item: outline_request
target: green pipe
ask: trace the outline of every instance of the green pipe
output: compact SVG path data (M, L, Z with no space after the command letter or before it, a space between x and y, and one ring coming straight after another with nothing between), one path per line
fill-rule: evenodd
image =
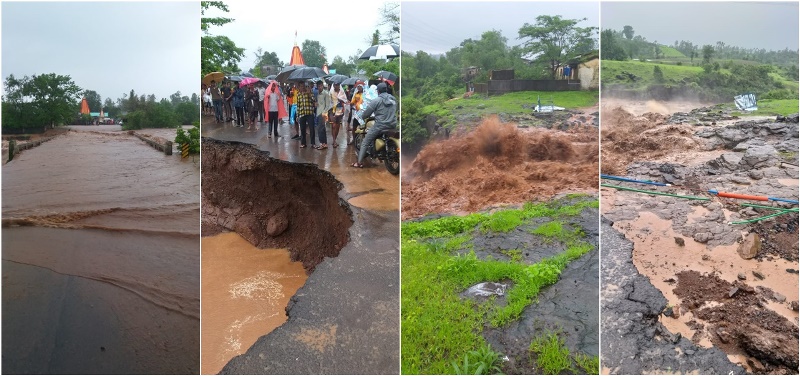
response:
M756 222L767 219L779 216L785 214L789 213L789 211L780 211L782 212L775 213L761 217L756 218L748 220L734 222L730 222L728 223L732 225L739 224L746 224Z
M683 198L691 200L710 201L709 198L693 196L686 196L678 195L647 190L642 190L636 189L620 186L608 184L601 184L601 186L606 187L613 188L621 190L631 191L653 195L667 196L672 197Z
M760 205L744 203L743 202L742 206L757 208L769 209L774 210L778 210L784 212L798 212L798 208L781 208L769 206Z

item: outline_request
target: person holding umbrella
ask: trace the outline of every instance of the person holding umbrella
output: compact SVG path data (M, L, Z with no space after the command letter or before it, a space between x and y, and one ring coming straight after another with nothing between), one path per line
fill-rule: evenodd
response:
M236 116L236 125L240 127L244 127L244 121L245 117L244 113L245 99L245 94L244 90L238 84L232 95L233 108L235 108Z
M219 88L215 81L213 80L211 81L210 92L214 108L215 117L216 119L216 123L220 123L223 122L223 112L222 108L223 98Z

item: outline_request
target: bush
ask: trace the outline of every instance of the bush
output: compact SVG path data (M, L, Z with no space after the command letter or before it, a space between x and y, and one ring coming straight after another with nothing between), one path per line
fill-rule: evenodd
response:
M181 145L181 149L183 144L189 144L189 150L190 154L198 154L200 151L200 134L199 121L195 121L193 124L193 128L189 129L187 133L181 126L177 126L177 133L174 142Z

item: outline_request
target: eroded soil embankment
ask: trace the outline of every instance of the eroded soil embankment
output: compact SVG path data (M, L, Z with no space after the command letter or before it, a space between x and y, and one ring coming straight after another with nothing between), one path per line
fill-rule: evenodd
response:
M486 119L473 131L463 137L453 138L427 145L404 172L402 183L402 215L404 219L415 218L431 213L450 213L473 212L490 206L548 199L560 192L576 192L595 193L597 186L598 157L597 128L590 127L564 132L541 129L522 130L510 123L503 123L496 117Z
M338 194L342 186L333 175L312 164L291 163L269 157L269 153L247 144L203 138L202 143L202 172L203 176L202 195L202 225L203 235L210 235L227 230L236 232L258 248L288 248L294 261L302 261L306 270L310 271L326 257L335 257L350 239L348 230L353 223L349 206Z

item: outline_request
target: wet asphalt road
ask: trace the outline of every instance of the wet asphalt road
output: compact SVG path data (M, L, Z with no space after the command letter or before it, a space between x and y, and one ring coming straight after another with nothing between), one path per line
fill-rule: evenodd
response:
M272 332L259 338L246 353L232 359L222 370L221 374L398 374L399 368L399 178L388 173L382 165L361 169L348 167L356 159L353 147L347 147L344 133L339 134L340 147L321 151L299 147L299 142L290 138L295 132L287 123L279 126L279 138L268 138L266 128L253 132L226 124L214 124L213 118L201 127L204 137L255 144L259 149L269 151L272 157L293 162L311 162L334 174L345 186L338 194L352 205L354 223L350 230L350 241L336 258L328 258L318 265L305 284L291 300L287 308L288 321ZM205 269L214 265L203 265Z

